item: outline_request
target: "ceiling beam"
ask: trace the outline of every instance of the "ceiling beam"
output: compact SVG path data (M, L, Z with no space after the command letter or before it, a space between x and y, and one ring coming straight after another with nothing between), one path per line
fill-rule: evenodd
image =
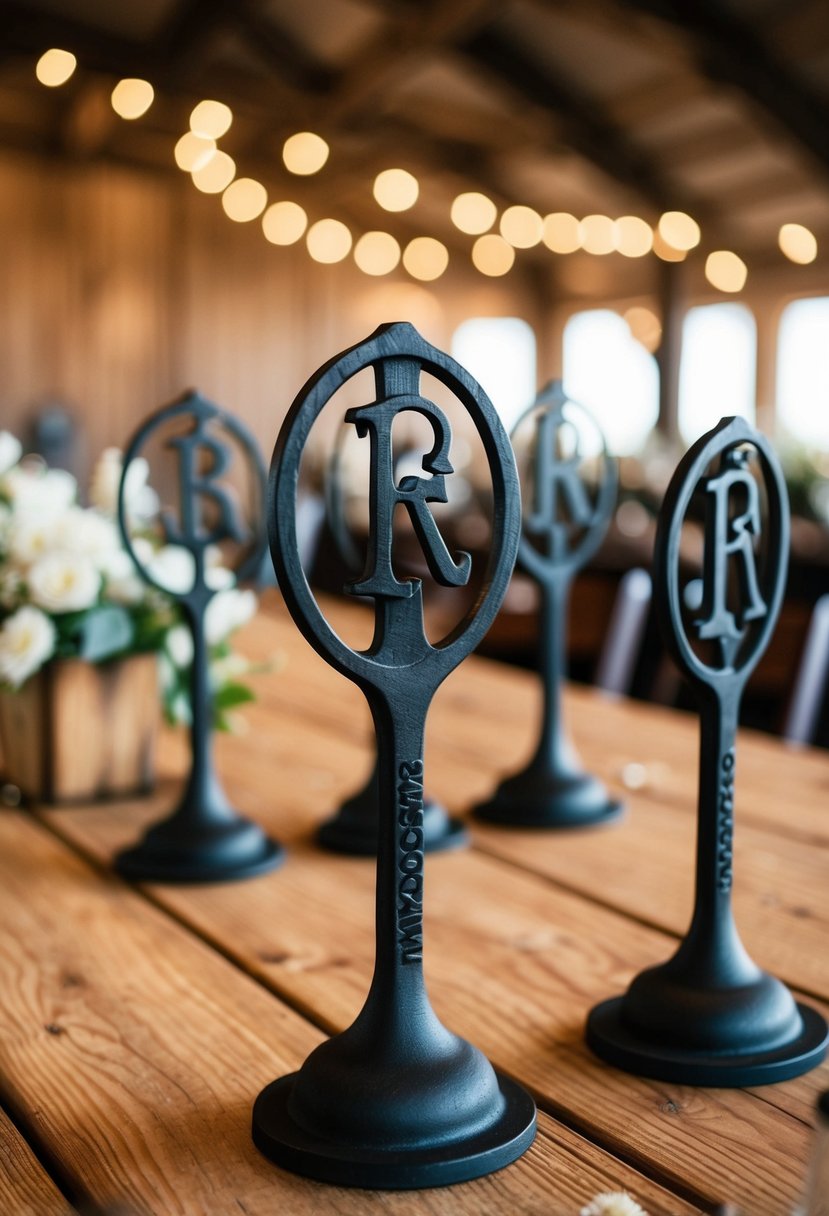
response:
M698 62L708 78L718 83L736 86L758 105L804 149L808 152L825 174L829 175L829 108L781 57L777 55L748 22L742 20L723 5L709 0L624 0L629 7L649 14L669 23L693 40Z

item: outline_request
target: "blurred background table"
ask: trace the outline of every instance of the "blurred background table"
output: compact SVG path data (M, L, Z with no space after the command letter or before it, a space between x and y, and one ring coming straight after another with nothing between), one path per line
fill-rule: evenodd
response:
M489 1178L441 1191L375 1194L324 1187L280 1171L258 1155L249 1138L250 1104L265 1082L296 1067L315 1043L352 1020L368 988L373 950L373 862L321 854L312 844L312 829L362 782L371 764L370 718L361 694L322 662L299 635L275 592L243 639L248 654L283 661L259 680L245 735L218 740L220 772L237 805L290 847L284 868L257 880L220 887L130 889L109 872L110 857L170 804L184 760L183 739L171 734L163 740L161 784L152 798L63 809L40 807L0 814L0 1132L2 1209L11 1215L89 1211L128 1214L408 1213L575 1214L599 1191L628 1190L650 1215L718 1211L730 1203L751 1216L789 1216L803 1185L815 1095L829 1084L829 1066L781 1085L753 1090L699 1090L633 1078L595 1060L582 1043L584 1017L593 1002L621 990L633 973L666 957L688 921L692 890L697 748L696 722L681 713L572 688L566 699L571 728L585 763L628 801L627 819L615 829L557 836L473 826L473 849L427 860L425 967L441 1019L532 1089L541 1110L537 1143L519 1163ZM738 747L735 904L742 935L753 956L824 1010L829 999L829 760L746 731ZM534 738L539 689L531 673L472 658L438 693L427 731L427 787L454 812L463 812L527 757ZM351 639L366 638L369 617L362 607L330 603L330 616Z

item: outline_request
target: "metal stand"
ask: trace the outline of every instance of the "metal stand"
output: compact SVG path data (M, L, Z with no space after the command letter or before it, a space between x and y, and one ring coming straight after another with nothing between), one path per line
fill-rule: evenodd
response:
M541 599L539 630L539 660L543 697L543 715L539 744L527 768L501 782L492 798L473 809L478 819L501 825L550 829L586 827L613 821L622 811L621 803L610 797L600 781L583 770L564 727L561 696L566 670L567 621L572 580L598 548L606 532L615 499L617 482L616 466L602 446L604 469L595 503L591 504L587 490L579 475L579 446L569 459L559 459L557 449L560 430L567 424L570 411L582 411L582 407L570 402L556 381L543 390L513 429L514 438L528 417L537 415L537 429L534 446L533 509L523 520L518 562L539 584ZM532 543L532 535L542 538L543 552ZM560 506L565 505L569 519L560 519ZM574 532L580 536L569 546Z
M525 1090L496 1072L480 1051L442 1026L426 995L422 971L423 851L423 737L426 712L437 687L483 636L501 603L515 557L519 506L517 480L508 440L487 397L456 363L423 341L410 325L387 326L327 365L309 383L294 402L276 443L270 521L273 558L288 607L306 638L323 657L365 692L377 733L380 806L377 872L375 972L366 1002L353 1025L313 1051L298 1072L271 1083L257 1098L253 1112L253 1142L277 1164L320 1181L374 1188L418 1188L464 1181L505 1166L526 1150L535 1135L535 1106ZM376 600L375 637L367 652L354 652L329 628L309 588L298 557L295 517L298 468L307 433L333 393L346 380L368 366L374 369L378 400L345 415L371 443L372 505L367 569L351 590ZM437 378L454 392L472 417L484 443L494 487L493 543L487 566L485 594L449 639L433 647L423 633L421 580L398 581L393 574L391 517L398 503L409 509L433 577L445 585L460 586L469 578L470 556L449 554L426 504L445 500L444 477L452 473L449 424L440 408L418 394L421 370ZM422 462L428 477L411 477L398 487L391 466L391 426L396 415L411 409L423 415L433 427L436 445Z
M186 883L214 882L250 877L274 868L282 860L282 849L255 824L239 815L231 806L216 775L212 754L212 694L209 684L205 613L215 592L205 581L205 549L225 539L246 540L233 500L218 480L230 465L230 451L208 427L224 429L243 447L255 477L261 509L255 513L246 560L236 573L241 577L258 566L265 543L263 521L265 471L256 443L239 422L193 392L150 416L137 432L125 454L119 497L119 523L124 544L144 580L181 604L193 638L191 677L191 731L192 763L184 794L176 810L166 819L150 828L138 844L120 853L115 860L116 870L129 880ZM130 466L156 429L183 419L191 423L190 429L167 442L178 450L181 527L166 515L164 521L166 541L186 548L194 558L194 583L187 592L173 592L156 582L140 562L133 547L126 516L125 487ZM202 523L201 498L210 498L218 520L209 531ZM212 468L201 473L198 460L205 449L213 459Z
M625 1070L663 1080L687 1084L743 1087L784 1080L814 1068L826 1055L829 1027L817 1010L795 1002L787 987L753 963L740 940L731 907L735 740L740 702L745 683L765 649L777 619L785 587L789 537L789 511L782 471L768 442L742 419L725 419L691 448L677 469L663 504L655 545L655 589L664 639L699 698L701 729L695 907L689 931L671 960L636 976L625 995L600 1004L588 1015L587 1043L599 1056ZM693 623L697 646L691 644L683 621L679 569L681 531L693 494L702 489L706 510L702 614ZM766 552L759 571L752 539L762 532L760 488L748 461L755 457L767 498ZM702 645L719 652L710 661Z

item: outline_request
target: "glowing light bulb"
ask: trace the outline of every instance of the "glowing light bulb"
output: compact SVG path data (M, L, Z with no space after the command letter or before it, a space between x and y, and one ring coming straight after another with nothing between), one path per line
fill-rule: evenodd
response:
M193 182L197 189L205 193L222 193L234 178L235 174L235 163L231 157L223 151L217 150L200 168L193 170L191 174Z
M390 212L398 212L410 209L415 203L419 195L419 184L416 178L406 170L395 168L380 172L375 179L373 190L374 198L381 207Z
M342 261L348 254L352 245L352 235L346 225L336 219L326 218L318 221L307 231L306 242L309 254L315 261L325 264L332 264Z
M705 275L709 283L720 291L731 293L739 292L744 287L747 277L747 267L740 257L731 251L719 250L709 254L706 260L705 269Z
M668 211L661 216L658 223L658 231L664 242L675 249L686 252L698 245L701 237L700 227L692 217L680 211Z
M432 281L440 277L446 270L449 260L448 249L440 241L430 237L416 237L409 242L403 254L403 264L406 270L412 277L425 282Z
M654 233L653 246L653 252L662 260L668 262L681 262L685 260L687 256L687 251L677 249L665 241L658 230Z
M359 238L354 249L354 261L365 274L378 277L388 274L396 268L400 260L401 254L399 243L391 234L381 231L369 231Z
M450 215L452 221L459 230L471 235L476 235L487 232L495 222L497 215L497 209L494 203L486 196L477 192L467 192L456 197L452 204Z
M622 216L614 222L614 244L617 251L626 257L635 258L645 256L653 249L653 232L649 224L638 216Z
M569 254L580 248L579 222L576 217L568 213L551 213L546 216L543 222L542 241L553 252L563 254Z
M283 145L283 160L286 168L293 174L307 176L317 172L325 165L329 155L329 145L318 135L311 132L301 132L289 137Z
M47 87L57 87L65 83L73 74L77 65L75 54L58 48L52 48L43 53L36 64L35 73L39 82Z
M147 81L136 78L127 78L120 81L114 88L111 95L111 103L114 110L120 117L126 120L134 120L140 118L150 107L154 99L154 91L152 85Z
M502 237L513 247L522 249L533 247L541 241L543 233L543 222L541 216L533 209L527 206L516 205L508 208L502 214L499 227Z
M262 218L262 227L266 239L273 244L286 246L296 243L307 230L307 215L303 208L294 202L286 200L272 204L265 212Z
M195 106L190 116L190 128L195 134L209 138L218 139L227 132L233 122L233 115L230 107L219 101L207 99L202 101Z
M490 234L479 237L472 248L472 262L481 273L491 277L498 277L508 273L514 264L515 254L513 247L498 234Z
M184 171L192 172L204 167L216 151L216 142L212 139L197 135L189 131L176 142L174 153L177 166Z
M239 178L231 183L225 190L222 197L222 205L225 212L231 220L242 223L251 221L259 216L265 208L267 201L267 193L264 185L252 178Z
M808 264L816 260L818 249L817 240L809 229L799 224L788 223L781 226L778 236L779 247L786 257L796 264Z
M580 222L579 227L580 244L585 251L595 256L602 256L612 253L615 247L615 228L613 220L608 216L597 214L585 216Z

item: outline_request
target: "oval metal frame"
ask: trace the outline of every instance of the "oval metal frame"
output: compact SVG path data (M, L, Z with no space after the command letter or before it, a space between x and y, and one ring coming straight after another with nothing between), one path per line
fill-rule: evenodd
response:
M401 322L380 327L369 339L343 352L321 368L300 391L289 410L274 449L269 484L268 521L271 551L281 590L303 634L327 654L335 667L355 682L375 687L384 686L389 675L413 666L430 671L434 687L475 648L492 623L502 601L515 560L520 532L520 489L509 437L486 393L458 363L426 342L409 323ZM483 592L455 628L436 645L428 645L422 658L413 663L393 667L376 661L367 653L352 650L327 623L312 592L299 558L296 530L296 506L301 455L313 425L335 392L360 371L394 358L409 358L451 390L472 418L486 453L493 485L493 544L487 563Z
M760 660L776 624L785 591L789 549L790 513L784 478L769 441L739 417L728 417L699 439L687 452L678 466L665 497L657 528L654 550L654 586L663 634L676 661L692 682L714 688L741 687ZM766 615L744 660L737 666L718 669L703 662L692 648L683 623L681 594L679 584L679 552L681 533L691 500L711 461L716 457L742 444L750 445L758 454L767 498L767 542L769 551L777 553L776 567L764 569L763 590L769 592Z

